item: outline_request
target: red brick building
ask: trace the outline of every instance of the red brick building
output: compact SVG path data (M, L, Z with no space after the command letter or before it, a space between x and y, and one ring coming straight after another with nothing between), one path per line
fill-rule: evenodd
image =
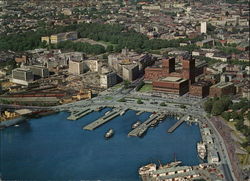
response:
M183 59L182 62L182 78L187 79L189 80L191 84L195 82L195 59L191 58L187 59Z
M184 79L176 77L168 77L155 81L153 81L153 90L158 91L166 92L176 94L181 96L182 95L183 95L189 91L189 81L186 79Z
M152 81L153 89L153 90L182 95L188 92L189 91L189 87L191 84L195 82L195 76L196 72L195 67L195 60L191 57L185 57L181 59L182 65L182 70L178 72L176 71L175 70L175 58L171 58L163 60L162 62L162 66L160 67L149 67L145 69L145 80L150 81Z
M219 97L225 95L234 95L236 90L235 91L235 87L233 83L229 82L221 82L219 83L214 85L210 87L209 94L210 97Z
M190 84L189 94L197 97L203 98L209 95L209 88L211 84L207 82L203 81L204 82L198 82L191 85Z
M160 67L149 67L145 69L145 76L144 74L145 80L151 80L149 81L158 80L160 78L169 76L170 73L175 72L175 58L169 58L171 59L166 59L162 60L162 66Z

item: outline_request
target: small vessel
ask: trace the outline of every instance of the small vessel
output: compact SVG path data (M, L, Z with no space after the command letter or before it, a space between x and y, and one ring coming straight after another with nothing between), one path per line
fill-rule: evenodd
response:
M158 125L159 121L160 120L156 119L151 122L151 127L154 127Z
M125 114L126 110L125 110L121 112L120 115L121 116Z
M152 117L156 114L154 113L152 113L149 117L151 118Z
M114 134L114 130L113 129L109 129L105 134L104 136L106 139L111 138Z
M198 142L197 144L197 148L198 156L202 159L204 160L206 156L207 152L206 154L206 145L202 142Z
M96 111L100 111L102 108L103 107L98 107L94 110Z
M137 121L133 124L132 125L133 130L134 129L140 125L141 123L139 120Z
M107 115L112 111L109 111L104 114Z
M14 127L19 127L19 125L17 124L15 124Z

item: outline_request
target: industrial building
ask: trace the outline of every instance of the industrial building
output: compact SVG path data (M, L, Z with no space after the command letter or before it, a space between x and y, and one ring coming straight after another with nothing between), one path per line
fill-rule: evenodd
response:
M34 76L31 70L26 68L17 68L13 70L12 71L12 77L11 82L18 84L25 85L27 85L34 80Z
M104 74L101 74L100 77L100 86L103 88L108 88L114 86L116 83L117 85L117 77L116 73L112 72L108 72Z
M84 65L83 61L79 61L71 60L69 62L69 67L68 71L70 74L79 75L83 73L84 73Z

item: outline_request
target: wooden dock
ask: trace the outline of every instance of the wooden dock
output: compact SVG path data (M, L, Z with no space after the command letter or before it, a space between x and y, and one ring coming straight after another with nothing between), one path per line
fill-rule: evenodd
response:
M91 109L87 108L89 109L85 109L81 111L75 111L71 112L71 115L66 119L72 120L76 120L94 111L95 110Z
M138 115L138 116L144 112L145 111L140 111L135 114Z
M123 111L125 110L120 110L120 109L118 110L114 110L109 113L110 114L105 115L97 120L89 124L84 127L83 128L83 129L88 130L93 130L102 125L106 123L114 118L121 115L119 114Z
M171 133L177 128L186 120L187 116L182 117L179 121L178 121L170 128L169 128L167 132L170 133Z
M153 121L159 117L161 115L159 114L155 114L151 116L148 119L140 125L139 126L128 133L128 136L140 136L146 132L147 130L151 125L151 122L153 125Z

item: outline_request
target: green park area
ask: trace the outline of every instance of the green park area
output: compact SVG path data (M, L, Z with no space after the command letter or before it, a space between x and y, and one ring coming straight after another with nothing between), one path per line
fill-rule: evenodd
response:
M226 121L227 125L231 128L232 132L232 133L237 140L235 141L239 143L240 147L239 147L242 152L241 154L238 154L239 159L242 165L246 165L249 164L250 146L249 144L250 140L249 134L250 132L249 122L250 120L250 110L249 112L250 105L250 101L246 99L242 99L238 101L232 102L230 98L225 96L221 97L211 98L206 101L204 105L204 109L210 114L214 116L220 116Z
M147 84L143 85L139 91L140 92L147 92L152 91L153 87L152 84Z

